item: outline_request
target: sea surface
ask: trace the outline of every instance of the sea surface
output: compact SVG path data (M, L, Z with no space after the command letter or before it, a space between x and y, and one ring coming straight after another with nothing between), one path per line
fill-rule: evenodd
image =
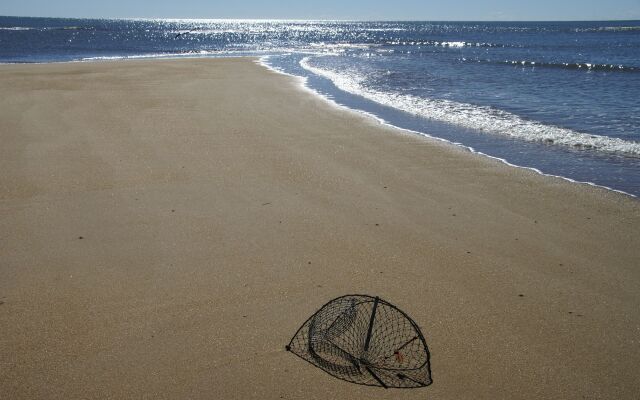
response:
M537 169L543 173L603 186L636 196L640 196L640 21L554 22L376 22L352 21L191 20L145 19L109 20L0 17L0 63L37 63L105 60L121 58L259 56L271 68L305 78L308 87L339 104L372 114L389 124L446 140L515 165Z

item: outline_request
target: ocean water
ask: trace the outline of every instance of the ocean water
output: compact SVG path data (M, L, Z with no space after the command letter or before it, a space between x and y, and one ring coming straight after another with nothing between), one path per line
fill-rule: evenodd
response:
M305 78L308 87L342 105L370 113L392 125L449 141L512 164L536 169L544 173L599 185L640 196L640 21L558 22L389 22L333 21L163 20L100 20L0 17L0 63L86 61L146 57L183 57L260 56L265 64L277 70Z

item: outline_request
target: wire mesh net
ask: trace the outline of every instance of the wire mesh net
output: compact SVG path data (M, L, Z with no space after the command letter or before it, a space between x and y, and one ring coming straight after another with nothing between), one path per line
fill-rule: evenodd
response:
M413 320L395 306L379 298L365 295L346 295L330 301L308 319L299 329L286 349L333 376L340 379L358 384L388 388L413 388L427 386L432 383L429 359L430 355L424 338L419 328Z

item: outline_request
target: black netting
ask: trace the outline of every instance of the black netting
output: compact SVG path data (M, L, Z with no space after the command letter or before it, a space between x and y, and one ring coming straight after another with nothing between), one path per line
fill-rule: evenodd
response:
M424 387L432 383L429 360L429 352L424 338L417 325L403 312L391 304L378 298L364 295L347 295L330 301L308 319L300 328L287 347L288 350L337 378L362 385L402 388Z

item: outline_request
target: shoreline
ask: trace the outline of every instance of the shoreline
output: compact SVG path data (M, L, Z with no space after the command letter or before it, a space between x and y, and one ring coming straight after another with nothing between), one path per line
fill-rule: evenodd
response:
M588 181L582 181L559 175L544 172L537 168L520 165L511 162L506 159L488 154L477 150L471 146L459 143L424 132L401 127L388 122L374 114L367 111L349 107L325 96L307 85L306 78L284 72L277 69L269 65L264 59L270 57L270 55L256 57L258 64L263 66L271 71L293 78L300 79L300 86L334 106L340 110L353 112L374 120L383 125L391 128L420 136L432 140L440 141L452 146L466 150L472 154L482 156L500 162L507 166L531 171L543 176L560 179L574 184L585 185L610 191L637 199L637 195L607 186ZM245 56L249 58L254 58L251 56Z
M175 54L165 55L146 55L93 57L89 59L24 63L0 63L0 66L23 65L35 65L89 63L140 61L175 61L195 59L227 59L242 58L251 60L273 72L301 80L300 85L305 89L329 103L340 109L353 112L375 120L379 123L388 127L442 142L465 150L473 154L482 156L502 163L507 166L532 171L542 176L561 179L570 183L595 187L638 199L638 195L608 186L590 181L576 179L562 175L545 172L536 167L521 165L501 157L492 155L476 149L472 146L456 142L424 132L395 125L370 112L338 103L308 86L306 82L307 78L282 71L269 65L265 60L274 54L256 55L210 54L200 55L196 54L188 55Z
M0 339L0 361L8 372L0 378L0 398L156 397L161 398L437 398L633 398L640 388L632 371L640 356L634 344L640 324L640 272L635 268L640 255L640 206L637 200L605 189L574 184L503 163L433 139L380 124L356 110L337 108L300 85L300 81L267 69L251 58L194 59L0 66L0 138L3 142L0 202L0 326L7 327ZM398 306L420 325L430 351L434 383L424 390L387 391L340 382L285 351L284 347L302 323L327 300L349 293L375 294Z

